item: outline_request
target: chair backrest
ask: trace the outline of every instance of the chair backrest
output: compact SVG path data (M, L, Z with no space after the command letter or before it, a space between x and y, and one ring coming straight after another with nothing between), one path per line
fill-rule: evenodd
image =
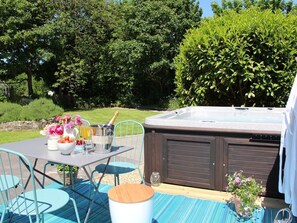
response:
M83 126L90 126L90 122L89 121L85 119L81 119L82 125Z
M117 146L133 146L135 150L132 150L129 152L121 154L115 157L116 162L117 161L121 161L133 163L137 166L139 167L139 165L143 163L143 157L144 135L144 128L142 124L136 121L132 120L124 120L126 121L121 121L116 124L114 128L114 134L113 145Z
M1 192L0 190L1 198L1 205L5 204L6 207L11 207L13 206L17 213L25 210L26 214L30 215L29 211L27 212L28 208L29 210L28 203L24 204L18 204L16 205L13 201L13 199L20 195L25 198L27 197L27 191L33 191L33 197L30 196L32 202L30 208L34 207L39 216L37 201L35 181L34 173L33 168L28 158L21 154L17 152L8 149L0 148L0 178ZM40 218L36 215L36 221L39 222ZM18 183L16 179L19 179ZM17 186L11 186L12 184Z

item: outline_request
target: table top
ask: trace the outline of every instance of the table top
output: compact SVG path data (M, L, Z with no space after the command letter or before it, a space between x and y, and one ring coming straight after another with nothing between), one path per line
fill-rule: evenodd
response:
M75 166L82 167L86 166L91 164L108 158L125 152L133 149L133 147L126 147L116 146L118 147L113 146L110 152L105 154L101 154L94 152L89 152L89 154L77 153L73 153L69 155L62 155L59 150L52 151L47 149L47 140L46 136L41 138L37 138L16 142L5 144L0 145L0 148L4 148L16 151L28 157L45 160L58 163Z

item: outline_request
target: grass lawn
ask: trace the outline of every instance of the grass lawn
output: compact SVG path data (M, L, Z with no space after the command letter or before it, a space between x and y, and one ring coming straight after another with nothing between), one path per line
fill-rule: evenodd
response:
M64 113L72 115L79 114L83 118L89 120L91 124L102 124L107 123L116 111L119 111L119 115L116 120L116 122L129 119L135 120L143 123L146 117L147 117L161 113L159 111L143 110L136 109L118 108L98 108L100 109L71 111L70 111ZM40 137L39 131L34 130L34 131L11 132L0 132L0 144L3 144L11 142L20 141L27 139L33 138Z

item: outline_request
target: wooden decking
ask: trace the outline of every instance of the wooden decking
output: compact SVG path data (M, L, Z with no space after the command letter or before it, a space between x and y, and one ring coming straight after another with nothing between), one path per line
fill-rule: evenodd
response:
M157 192L175 195L182 195L190 197L208 200L211 200L221 202L225 202L231 198L232 197L230 193L218 191L202 189L183 186L179 186L170 184L166 184L162 183L161 185L157 187L153 187L153 189ZM261 206L264 207L280 209L289 206L281 199L270 198L262 197L261 200Z

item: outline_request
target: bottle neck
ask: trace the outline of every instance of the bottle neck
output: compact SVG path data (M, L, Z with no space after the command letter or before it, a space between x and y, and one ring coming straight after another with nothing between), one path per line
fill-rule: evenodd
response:
M111 119L108 124L108 126L113 126L117 117L119 113L117 110Z

